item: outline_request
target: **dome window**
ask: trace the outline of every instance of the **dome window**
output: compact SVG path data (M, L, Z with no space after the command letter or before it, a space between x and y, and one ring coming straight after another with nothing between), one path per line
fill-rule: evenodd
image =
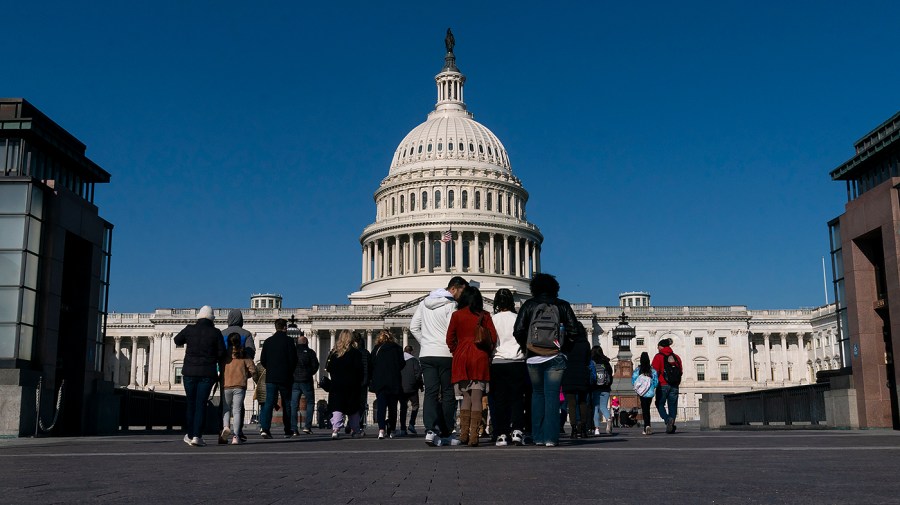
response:
M440 209L441 207L441 194L440 190L436 190L438 191L435 191L435 199L434 208L436 209Z
M407 151L405 148L402 155L402 157L406 157Z
M427 152L431 152L432 150L432 145L430 142L427 146Z
M480 154L484 154L483 144L479 144L478 149Z
M450 209L454 208L455 201L455 194L453 190L448 190L447 203L448 204L447 208Z
M421 200L422 210L428 209L427 208L427 200L428 202L427 192L423 191L421 196Z
M465 209L467 208L468 200L468 192L464 190L461 194L461 208Z
M459 151L464 151L465 148L463 143L461 141L458 145Z
M422 152L422 147L424 146L420 145L418 147L418 153L421 154Z
M453 149L453 144L454 143L450 142L448 144L448 151L452 151Z
M488 211L492 211L492 200L493 196L491 192L487 192L486 203L486 210Z
M475 210L480 210L481 206L481 192L477 191L475 193Z
M442 147L443 145L442 143L438 143L437 147L437 151L440 152L442 151Z
M400 213L403 213L404 211L404 205L405 199L404 195L400 195Z
M469 150L470 152L474 152L475 148L474 150L474 145L471 143L469 143Z
M409 199L410 211L415 211L416 201L416 196L414 192L409 195Z
M493 155L491 146L488 146L488 153L491 157Z
M392 215L396 214L396 203L395 198L392 197L391 200L391 213Z

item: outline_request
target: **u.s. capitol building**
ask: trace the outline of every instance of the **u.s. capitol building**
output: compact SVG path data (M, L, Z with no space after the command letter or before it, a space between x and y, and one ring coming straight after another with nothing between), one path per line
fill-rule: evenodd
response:
M340 330L361 331L371 349L373 336L386 327L404 344L419 348L408 327L418 301L432 289L445 286L453 274L477 281L488 302L499 287L510 288L520 301L528 297L531 274L540 271L543 236L537 226L526 219L527 190L513 172L508 153L498 138L468 111L462 97L466 79L456 65L452 38L448 37L444 66L436 77L437 102L425 121L409 131L394 152L388 173L375 192L375 222L365 227L360 239L360 266L361 283L359 290L350 294L348 305L316 305L306 308L284 308L282 297L276 294L251 295L249 308L243 308L244 327L254 335L258 349L273 332L275 318L292 319L321 357L329 353ZM621 293L619 306L595 306L589 303L572 303L576 314L587 329L593 344L600 344L609 356L616 357L612 331L624 311L637 334L630 346L635 360L643 350L655 354L658 340L669 337L686 366L679 403L682 418L696 418L700 393L744 391L814 382L816 371L840 368L841 360L834 305L811 309L749 310L744 306L652 306L649 292ZM174 334L197 319L197 308L166 308L147 313L110 313L107 319L105 377L120 387L183 392L180 373L185 351L173 344ZM229 308L215 309L216 325L224 330ZM252 393L247 395L247 408L253 409Z

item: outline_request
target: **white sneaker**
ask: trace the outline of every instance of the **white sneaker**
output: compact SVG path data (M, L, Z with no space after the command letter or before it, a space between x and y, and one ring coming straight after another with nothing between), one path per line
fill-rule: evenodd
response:
M448 440L450 442L446 445L454 446L457 446L462 445L461 441L454 435L451 435Z
M379 440L381 440L385 438L385 430L379 430L378 437Z
M333 431L331 437L331 439L336 440L339 438L339 434L338 431Z
M498 437L496 442L495 445L499 447L507 446L508 444L507 440L507 436L504 434Z
M426 432L425 439L425 443L430 446L439 446L441 445L440 441L440 437L433 431L430 430Z
M515 429L512 433L512 441L514 445L523 445L524 438L524 434L520 431Z
M192 445L192 439L186 434L185 433L183 440L187 445Z
M191 441L191 445L201 447L206 446L206 444L202 438L202 437L197 436L199 437L194 437Z
M595 428L593 433L595 437L600 435L600 430L599 428Z
M552 447L556 446L556 443L552 442L546 442L545 445L547 447Z

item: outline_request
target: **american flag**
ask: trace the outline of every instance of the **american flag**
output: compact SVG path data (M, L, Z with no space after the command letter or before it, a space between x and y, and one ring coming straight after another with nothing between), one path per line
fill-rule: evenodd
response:
M452 239L452 231L448 230L443 233L441 240L441 242L450 242Z

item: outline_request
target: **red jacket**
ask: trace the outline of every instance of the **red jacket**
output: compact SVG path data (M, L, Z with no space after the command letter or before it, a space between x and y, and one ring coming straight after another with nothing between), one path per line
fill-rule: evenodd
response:
M668 355L674 355L679 367L683 369L683 365L679 356L672 351L671 347L667 346L661 349L654 357L651 364L652 368L656 370L658 374L659 385L664 386L668 384L664 376L665 360Z
M480 316L476 316L467 307L454 312L451 318L446 337L447 344L452 354L451 382L456 383L467 380L490 381L490 364L491 358L489 353L477 348L474 343L474 333ZM482 326L488 330L495 346L497 341L497 333L489 313L483 312Z

